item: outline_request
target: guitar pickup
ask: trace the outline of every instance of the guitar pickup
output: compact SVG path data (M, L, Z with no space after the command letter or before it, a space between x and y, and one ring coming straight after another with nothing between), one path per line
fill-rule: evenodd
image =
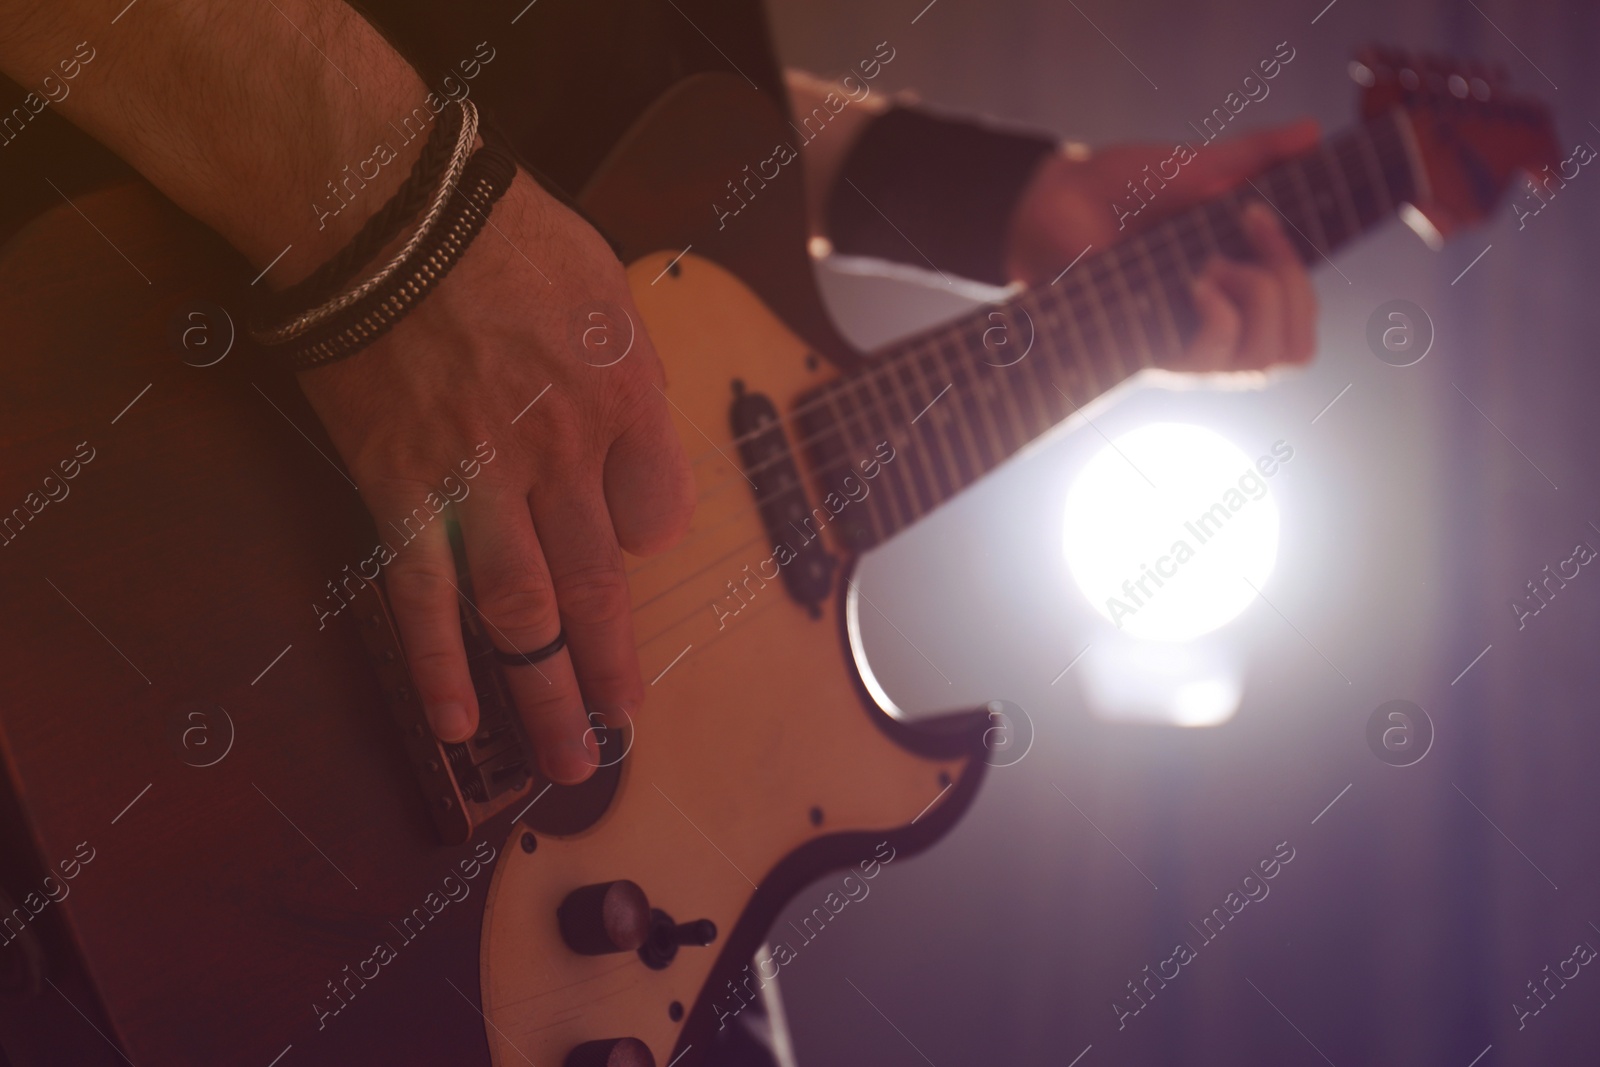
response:
M832 592L836 558L825 549L813 519L812 508L775 405L765 394L745 391L742 381L735 380L730 422L747 478L752 482L762 521L773 548L787 594L817 618L821 613L820 606Z

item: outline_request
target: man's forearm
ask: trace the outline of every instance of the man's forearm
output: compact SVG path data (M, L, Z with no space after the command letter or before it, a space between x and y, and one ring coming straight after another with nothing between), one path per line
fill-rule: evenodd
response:
M427 134L402 143L388 125L422 105L428 92L416 73L361 16L338 0L142 0L123 11L126 0L0 0L0 68L25 87L37 86L84 40L95 49L94 62L84 68L57 107L65 116L123 158L180 206L218 231L253 262L264 266L289 247L268 279L279 286L298 280L339 249L402 183ZM317 201L330 202L328 185L348 166L370 158L378 140L393 146L396 157L358 187L360 200L347 211L317 210Z
M826 203L850 150L870 123L890 106L891 100L882 94L871 94L857 100L841 85L792 68L785 73L793 116L798 124L816 113L829 114L832 118L819 134L803 142L802 157L804 161L807 208L812 234L827 236ZM849 106L829 107L834 101L850 101ZM861 82L856 78L855 83L859 90Z

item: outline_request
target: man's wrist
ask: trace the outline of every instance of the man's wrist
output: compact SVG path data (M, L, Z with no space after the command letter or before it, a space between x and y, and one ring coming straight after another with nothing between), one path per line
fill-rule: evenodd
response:
M263 283L280 287L302 278L344 245L403 182L429 131L404 139L398 131L429 95L420 78L374 29L340 0L281 0L261 6L219 0L182 3L147 2L132 9L95 41L98 61L84 72L58 110L124 159L175 202L220 233L258 267L272 267ZM0 3L0 13L29 24L24 44L0 44L0 64L18 81L31 81L63 46L69 51L83 33L62 27L97 22L94 4L69 2L64 11L38 15L32 5ZM386 141L393 156L375 167L375 146Z

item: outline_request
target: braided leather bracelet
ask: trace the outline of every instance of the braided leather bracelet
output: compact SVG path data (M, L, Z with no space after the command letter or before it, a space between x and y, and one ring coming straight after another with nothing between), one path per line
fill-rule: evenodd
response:
M336 295L317 306L308 308L292 319L277 326L256 331L253 335L258 342L268 345L281 345L300 337L375 291L413 256L446 209L446 205L463 173L477 135L477 111L470 102L464 99L460 103L462 119L451 156L437 184L432 190L426 212L415 226L409 240L381 268L354 287ZM379 216L389 213L387 204Z
M445 109L415 162L405 182L342 250L303 280L278 293L266 296L257 309L250 329L262 341L275 325L288 322L335 297L343 286L399 236L408 223L425 212L445 177L458 175L473 142L470 135L465 140L466 152L462 151L462 134L469 120L464 106Z
M508 153L494 145L486 145L469 160L442 213L424 232L416 248L377 286L336 318L296 339L286 359L299 372L349 357L379 339L432 291L454 266L486 223L489 210L508 190L515 176L516 164Z

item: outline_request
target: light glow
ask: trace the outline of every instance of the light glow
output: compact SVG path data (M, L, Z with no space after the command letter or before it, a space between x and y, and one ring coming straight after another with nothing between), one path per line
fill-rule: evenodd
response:
M1266 482L1278 466L1272 455L1255 460L1212 430L1189 424L1155 423L1123 435L1088 462L1067 495L1062 546L1070 572L1089 602L1119 629L1137 638L1175 642L1192 640L1231 621L1253 601L1273 569L1278 547L1279 510ZM1222 694L1195 692L1185 697L1189 720L1197 722L1216 717Z

